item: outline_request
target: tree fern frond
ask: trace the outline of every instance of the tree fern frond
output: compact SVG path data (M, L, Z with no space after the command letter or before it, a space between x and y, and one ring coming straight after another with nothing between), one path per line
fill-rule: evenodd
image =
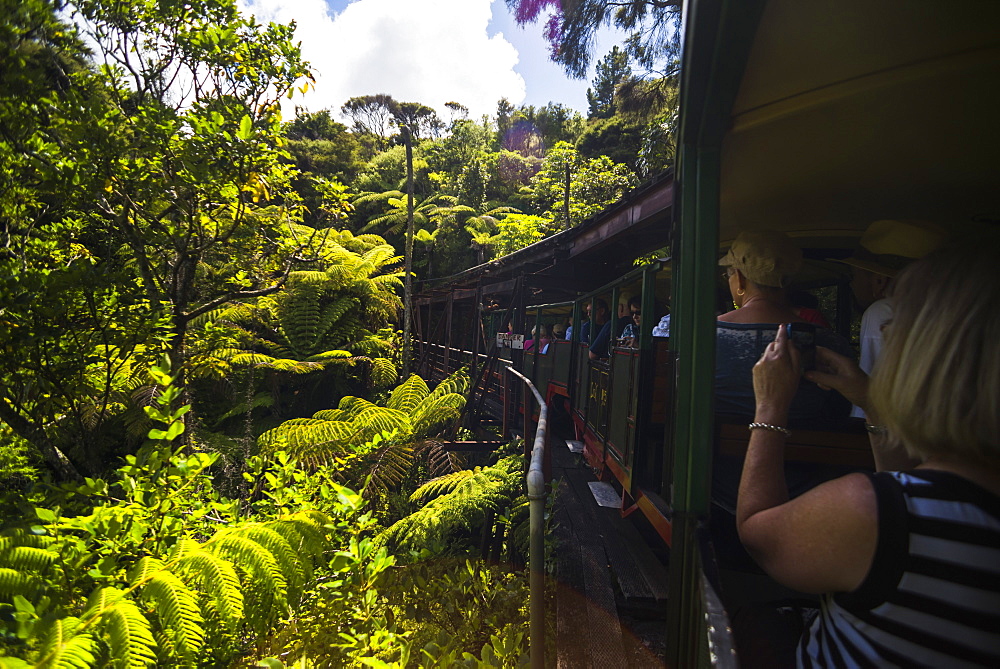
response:
M141 599L152 605L166 633L166 637L173 646L172 650L178 655L187 658L193 658L198 650L204 645L205 639L204 620L194 592L176 575L170 571L162 569L150 575L141 590Z
M445 450L442 443L435 439L422 439L415 448L415 453L424 456L430 475L439 476L465 469L465 461L459 452Z
M492 467L475 469L472 474L458 483L451 492L432 499L416 512L392 525L378 536L378 542L402 550L440 540L459 528L468 529L482 523L488 511L497 512L507 507L512 497L520 490L521 468L522 457L514 455L502 460Z
M18 570L6 568L0 568L0 597L9 598L15 595L22 595L35 588L36 580L33 576L25 574Z
M330 279L324 271L295 271L289 273L287 283L288 287L293 287L299 283L315 283L324 284Z
M461 410L465 403L464 395L450 394L433 401L430 397L414 411L414 423L413 428L414 434L422 436L429 436L442 428L448 423L453 421L461 414Z
M428 481L419 487L410 495L409 500L412 503L423 505L436 498L442 495L451 493L456 487L467 479L474 475L474 472L470 470L460 470Z
M352 419L352 423L362 428L359 432L363 434L372 436L379 432L391 432L395 430L407 435L413 431L408 414L400 411L375 405L371 405L361 411Z
M300 589L305 580L305 571L298 556L290 544L278 531L264 525L252 524L236 530L239 535L250 539L269 551L286 580L289 598L293 603L297 600Z
M425 381L418 374L412 374L405 381L394 389L386 403L386 407L410 414L429 395L430 391Z
M434 399L448 394L453 394L465 395L468 391L471 382L467 370L463 367L441 381L435 388L431 394Z
M0 563L9 568L21 571L28 571L39 572L44 570L48 567L58 558L58 554L47 549L20 545L22 546L13 546L5 550L0 551Z
M398 375L398 371L394 363L388 358L376 357L371 359L370 377L372 385L376 387L386 386L394 382Z
M337 408L344 413L348 420L352 419L364 411L373 407L378 407L367 399L354 396L344 396L340 401Z
M0 553L16 546L25 546L37 548L45 548L52 545L55 540L51 536L43 534L36 534L24 528L11 528L0 534Z
M244 617L244 600L238 575L232 564L219 556L199 548L198 550L186 554L177 562L177 571L192 578L197 579L204 591L211 595L211 601L223 622L230 631L237 630Z
M386 490L398 486L404 479L412 464L412 448L406 444L394 441L390 441L371 455L371 464L368 470L369 485L372 490Z
M125 597L125 593L115 588L100 588L90 596L85 617L100 615L98 628L105 633L113 666L124 668L141 668L156 663L155 643L150 623L133 601Z
M146 580L164 568L164 563L160 560L149 556L145 556L138 561L129 573L129 582L134 585Z
M47 669L75 668L88 669L96 664L96 641L89 633L76 634L80 622L79 618L67 617L53 622L44 636L39 653L40 660L35 666Z
M334 349L309 356L306 360L308 362L321 362L325 363L334 361L345 362L363 360L366 358L355 356L350 351Z
M336 421L343 422L350 420L348 413L339 409L328 409L326 410L321 410L313 414L312 420Z
M267 527L282 535L297 553L312 557L317 557L327 549L329 543L324 526L332 521L324 514L315 512L300 512L278 520L265 523Z
M287 592L287 581L276 559L265 547L253 540L235 531L224 531L206 545L206 549L227 559L246 571L251 577L247 593L257 595L260 600L260 607L254 607L256 620L261 623L285 612Z

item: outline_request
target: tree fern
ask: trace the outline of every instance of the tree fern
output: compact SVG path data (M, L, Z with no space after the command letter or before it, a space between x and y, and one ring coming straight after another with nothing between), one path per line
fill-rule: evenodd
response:
M40 660L35 666L40 668L49 669L75 668L88 669L96 664L95 652L96 648L96 640L87 632L76 634L80 624L80 619L73 617L66 617L53 622L51 626L43 637L39 654Z
M264 627L275 617L284 614L287 604L287 580L278 562L272 553L255 541L234 531L223 531L207 545L208 550L231 561L250 577L244 584L244 595L251 603L249 621L260 630Z
M141 598L154 609L161 624L161 631L171 653L189 660L194 658L205 642L204 618L199 606L197 595L177 575L164 569L159 569L141 578ZM138 570L142 574L146 574L150 566Z
M109 647L109 654L112 660L112 666L124 669L146 667L156 662L155 642L150 623L132 600L125 598L125 593L115 588L100 588L93 593L89 599L84 618L94 617L99 618L98 628Z
M231 563L201 548L186 554L177 561L177 571L188 579L197 582L201 589L209 595L209 601L218 613L221 620L230 631L236 631L244 617L244 599L238 574Z
M377 387L386 386L395 381L398 376L398 371L395 364L387 358L379 357L375 357L371 359L371 365L370 372L372 385Z
M419 375L413 374L393 390L386 402L387 407L409 414L431 393L425 381Z
M422 505L442 495L451 493L457 486L475 474L472 470L460 470L436 478L426 482L415 490L409 497L410 502Z
M448 493L433 499L419 510L388 528L379 537L380 542L398 550L404 550L439 541L450 533L460 529L470 529L482 523L488 511L497 512L506 508L512 498L520 489L522 458L518 456L509 456L491 467L477 468L460 482Z
M249 539L263 547L271 554L279 571L285 580L288 593L288 598L291 603L295 603L305 580L305 574L301 566L301 562L289 542L278 532L274 529L265 525L254 524L236 530L242 536Z
M0 596L7 598L27 593L35 587L37 581L34 576L25 574L18 570L7 568L0 568Z

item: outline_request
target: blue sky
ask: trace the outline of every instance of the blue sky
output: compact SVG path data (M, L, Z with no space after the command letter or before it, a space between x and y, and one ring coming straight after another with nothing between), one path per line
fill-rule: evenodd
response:
M587 114L586 92L593 72L584 80L570 80L548 57L548 47L542 37L542 25L516 26L503 0L239 0L242 7L262 21L295 22L305 58L312 63L317 79L316 89L290 103L287 114L296 103L314 111L329 108L337 110L349 97L386 92L401 101L420 102L436 108L444 119L451 118L443 103L456 100L469 108L472 118L495 114L496 102L503 96L515 104L542 106L551 101L560 103ZM595 53L595 61L611 49L615 35L606 30Z

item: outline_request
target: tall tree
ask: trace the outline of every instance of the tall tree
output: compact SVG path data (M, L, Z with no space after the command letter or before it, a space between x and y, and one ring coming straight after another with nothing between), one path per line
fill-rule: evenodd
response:
M394 108L394 117L398 124L406 126L409 130L412 139L417 139L440 136L444 126L434 109L420 103L412 102L401 102Z
M615 99L616 87L632 75L628 55L616 45L606 56L597 63L594 80L592 80L593 88L587 88L587 98L589 106L589 118L608 118L616 112Z
M277 291L297 251L279 242L280 230L298 217L298 203L288 184L294 170L282 162L279 100L304 78L308 84L308 70L290 40L295 26L261 25L238 14L234 0L202 0L192 4L150 3L139 0L99 0L61 5L64 11L81 19L51 34L86 32L78 41L91 45L102 69L58 67L58 93L39 96L37 90L14 87L0 89L0 115L5 125L0 144L0 187L11 267L28 267L36 274L12 274L21 290L67 261L66 250L106 273L123 272L140 291L146 321L166 324L162 336L179 373L184 370L186 333L193 318L230 300ZM29 0L21 17L5 24L4 45L35 40L39 27L54 24L54 3ZM85 356L122 355L119 343L113 338L80 353ZM9 395L0 399L4 408L34 422L33 409ZM16 57L5 61L5 69L23 82L31 59ZM38 445L58 427L42 425L42 432L24 436ZM93 318L108 324L112 312L96 309ZM108 294L105 307L117 309L122 299ZM56 244L42 253L39 245Z
M589 67L597 34L602 27L613 26L630 34L625 43L626 52L640 66L649 70L657 70L664 74L674 72L679 51L679 24L682 0L577 0L571 3L558 0L505 0L519 24L526 25L551 10L544 31L550 45L552 61L562 65L568 75L578 78L585 77Z
M341 112L352 120L355 132L371 135L385 142L390 137L395 134L397 129L396 112L398 104L389 94L377 94L354 97L351 98L341 106Z

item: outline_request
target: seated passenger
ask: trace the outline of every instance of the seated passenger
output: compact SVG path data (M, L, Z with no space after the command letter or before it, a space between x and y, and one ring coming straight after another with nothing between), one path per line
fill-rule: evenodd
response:
M652 334L653 337L670 337L670 312L664 315L653 329Z
M1000 667L1000 346L1000 275L995 266L1000 238L969 240L934 252L901 272L893 297L893 320L885 330L884 348L871 379L851 360L820 348L818 358L825 371L805 371L806 379L836 389L862 408L873 425L870 435L879 473L839 477L791 500L782 466L790 406L800 383L799 355L782 332L754 367L756 411L740 489L737 520L740 537L761 567L777 581L802 592L822 594L821 609L811 622L800 616L782 630L805 629L796 648L765 666L837 667L887 666ZM742 655L741 663L761 657L752 651ZM908 454L923 464L909 466Z
M737 308L718 317L715 387L715 409L717 413L752 416L754 411L752 368L764 350L774 339L780 323L808 322L797 316L788 302L785 289L791 277L801 269L802 253L786 235L775 231L742 232L718 265L726 267L726 278L733 301ZM849 408L840 396L810 383L802 383L791 406L790 419L793 424L846 418ZM816 343L844 355L852 355L853 351L845 339L831 330L821 328L816 330Z
M605 359L609 357L610 353L609 349L611 340L611 332L614 322L609 317L610 315L607 304L603 299L595 299L596 312L592 321L584 325L588 325L595 323L596 327L600 327L589 348L589 359ZM586 332L589 334L589 327Z
M637 348L640 334L641 318L641 303L638 297L634 297L629 303L631 322L627 324L619 336L620 345L626 347Z
M563 340L565 337L565 327L562 323L557 323L552 326L552 333L551 340ZM548 352L550 341L547 341L541 351L544 355Z
M640 299L626 292L622 292L619 296L616 325L612 336L616 339L620 338L622 333L626 327L632 323L632 317L631 312L635 305L640 304Z
M764 351L775 339L780 323L806 322L797 316L787 302L785 291L791 277L799 271L802 261L802 253L786 235L776 231L742 232L718 265L726 267L726 276L736 309L718 316L716 334L715 412L748 419L754 415L753 367ZM840 395L804 380L794 394L789 411L789 423L793 426L808 426L819 430L823 424L845 420L851 407ZM713 460L712 501L730 514L735 514L737 493L743 464L742 458L720 455ZM797 495L850 470L809 463L789 462L786 466L786 474L793 492ZM853 358L853 350L844 338L830 330L816 328L815 343ZM733 528L727 524L733 519L720 519L712 531L722 532L716 537L739 548Z
M842 261L852 267L851 287L857 306L863 311L860 335L860 367L867 373L871 373L882 348L882 328L892 317L892 310L889 298L894 277L898 271L914 260L923 257L941 245L946 238L946 230L930 222L907 220L879 220L869 225L862 236L858 250L850 257ZM851 415L859 418L864 417L860 407L853 407Z

